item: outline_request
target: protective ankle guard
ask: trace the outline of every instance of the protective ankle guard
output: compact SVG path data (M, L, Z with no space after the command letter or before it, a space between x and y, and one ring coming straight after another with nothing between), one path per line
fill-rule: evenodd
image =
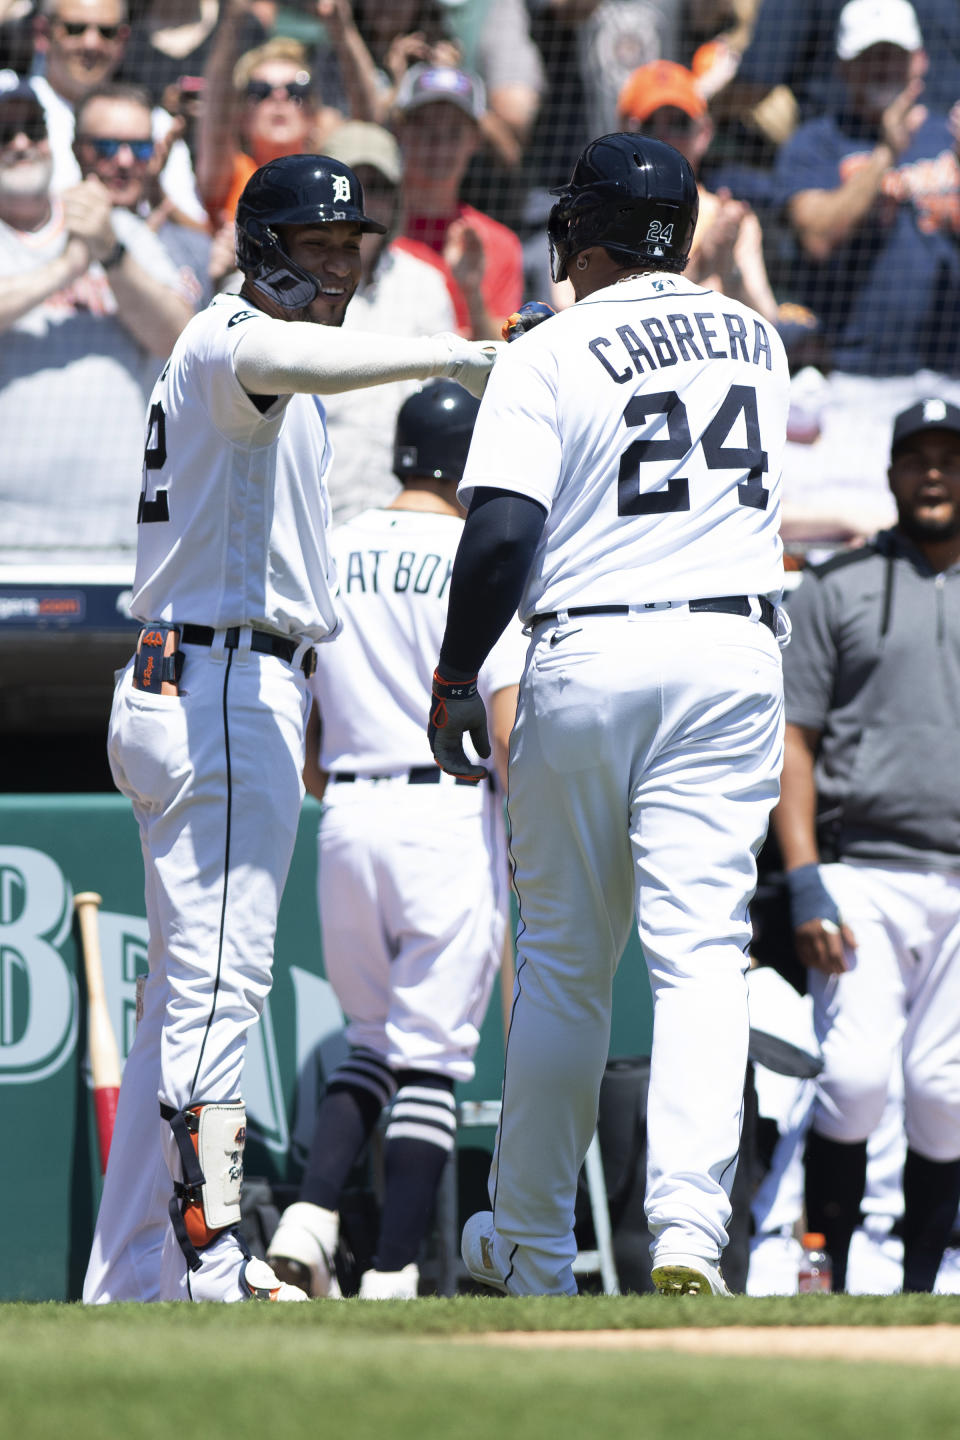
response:
M246 1125L245 1107L240 1101L222 1104L195 1105L179 1112L161 1104L161 1113L170 1125L179 1151L183 1174L183 1182L175 1182L169 1210L175 1233L191 1270L198 1270L203 1262L198 1252L210 1244L223 1231L239 1224Z

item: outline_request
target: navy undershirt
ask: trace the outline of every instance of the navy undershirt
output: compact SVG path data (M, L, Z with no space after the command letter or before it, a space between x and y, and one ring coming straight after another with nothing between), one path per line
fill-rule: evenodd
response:
M475 491L458 548L451 583L446 630L440 654L440 669L445 679L457 680L475 677L491 649L516 613L546 518L546 511L538 502L513 492L484 487Z

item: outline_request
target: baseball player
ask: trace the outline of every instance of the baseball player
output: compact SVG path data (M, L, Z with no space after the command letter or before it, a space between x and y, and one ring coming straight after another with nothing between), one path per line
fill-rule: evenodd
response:
M240 1081L246 1037L268 995L277 912L294 844L302 795L304 730L316 647L340 629L327 539L329 454L320 394L351 386L451 373L480 391L494 352L450 337L404 339L338 331L359 274L361 236L378 225L364 214L362 190L350 168L321 156L286 156L256 171L243 193L237 215L237 260L244 279L240 295L221 295L184 330L154 389L149 410L132 611L143 624L135 655L118 680L108 734L115 783L132 800L142 835L150 941L143 1016L125 1072L111 1154L84 1292L85 1299L299 1299L303 1292L281 1284L263 1261L250 1259L237 1232L245 1127Z
M470 507L451 583L448 621L435 677L431 737L435 757L451 774L477 775L460 744L468 731L481 757L488 749L484 708L473 677L516 605L532 633L508 764L511 846L522 924L499 1129L490 1182L492 1210L470 1217L463 1234L463 1257L472 1276L509 1294L574 1294L574 1202L577 1176L596 1123L600 1083L608 1051L612 978L635 917L648 967L654 1003L646 1206L652 1239L653 1283L662 1293L727 1293L718 1264L727 1236L748 1047L747 906L756 882L755 856L777 796L782 749L782 677L777 637L783 563L778 535L780 469L788 401L787 361L773 326L743 305L682 278L697 218L697 186L688 162L664 142L615 133L588 144L548 218L554 278L571 278L577 302L509 346L484 397L459 495Z
M809 571L790 602L796 644L785 666L787 728L782 800L774 818L785 866L798 954L805 964L823 1056L806 1150L807 1224L826 1235L837 1290L845 1288L848 1251L863 1203L868 1139L883 1119L894 1065L902 1065L906 1154L903 1169L904 1290L932 1291L960 1200L960 775L956 701L960 688L960 408L932 396L905 409L894 422L888 477L898 516L895 527Z
M455 1135L454 1083L473 1078L473 1058L504 941L508 893L502 790L525 645L520 627L512 624L488 657L478 683L492 714L496 764L479 785L445 775L433 762L423 729L430 702L432 666L443 635L449 579L465 513L455 501L479 403L459 385L442 379L409 397L398 414L393 468L404 489L387 508L367 510L332 532L346 622L342 638L323 651L310 686L316 700L308 733L307 785L325 804L319 832L318 902L326 972L348 1019L349 1056L331 1078L321 1105L298 1201L285 1212L267 1252L277 1274L321 1296L336 1293L333 1259L339 1236L338 1209L344 1181L387 1105L382 1217L373 1266L361 1277L360 1298L414 1298L418 1291L418 1256Z

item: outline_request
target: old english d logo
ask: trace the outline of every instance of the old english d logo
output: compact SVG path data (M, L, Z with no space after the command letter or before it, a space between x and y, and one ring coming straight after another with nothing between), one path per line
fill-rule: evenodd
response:
M70 890L58 865L45 853L24 847L0 846L0 1084L32 1083L56 1072L74 1050L78 1024L78 1002L75 982L58 949L70 932L72 917Z

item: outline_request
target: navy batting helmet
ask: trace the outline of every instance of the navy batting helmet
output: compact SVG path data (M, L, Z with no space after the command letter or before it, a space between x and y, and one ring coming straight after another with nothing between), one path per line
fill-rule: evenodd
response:
M395 430L394 473L400 480L414 474L458 483L462 476L480 402L461 386L451 380L440 380L423 387L408 398L399 411Z
M566 278L569 259L587 247L598 245L624 258L658 262L656 268L682 270L690 250L699 210L699 197L695 176L689 163L672 145L633 133L613 133L592 141L581 153L568 185L550 191L559 197L548 218L552 276L556 282Z
M259 168L249 179L241 195L236 212L236 250L238 267L257 287L286 309L300 310L310 303L319 291L318 281L290 258L282 246L278 226L344 222L355 224L364 232L385 233L385 227L364 214L362 186L349 166L327 156L303 154L283 156Z

